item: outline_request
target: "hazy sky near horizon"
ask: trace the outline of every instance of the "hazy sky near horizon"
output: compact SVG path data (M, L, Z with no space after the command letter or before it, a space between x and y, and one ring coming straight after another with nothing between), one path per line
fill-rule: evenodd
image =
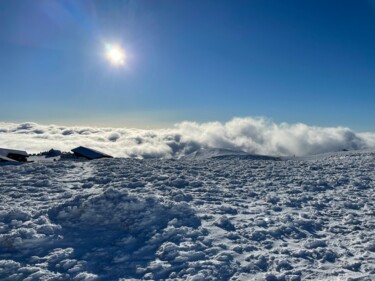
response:
M234 1L208 0L175 1L171 0L152 1L140 0L128 1L34 0L0 0L0 95L1 99L0 121L11 122L31 121L46 124L98 125L103 126L163 127L185 120L202 122L228 120L235 116L265 116L277 122L302 123L323 126L347 126L359 131L375 131L375 0L348 0L238 0ZM105 57L105 44L119 44L126 52L125 65L113 66Z

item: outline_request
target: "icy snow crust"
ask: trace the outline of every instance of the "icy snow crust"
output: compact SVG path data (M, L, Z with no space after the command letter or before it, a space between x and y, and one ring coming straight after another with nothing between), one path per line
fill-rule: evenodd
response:
M375 163L375 152L347 152L306 159L276 160L223 159L147 160L125 159L106 159L88 162L70 162L40 163L0 167L0 280L253 280L375 280L375 203L374 199Z

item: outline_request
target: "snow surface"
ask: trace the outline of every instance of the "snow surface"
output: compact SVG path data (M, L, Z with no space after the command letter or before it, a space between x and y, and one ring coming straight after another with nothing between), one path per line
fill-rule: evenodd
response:
M330 154L308 158L294 158L287 160L253 159L237 157L211 158L207 157L176 160L101 159L88 162L60 161L0 167L0 280L261 280L358 280L375 280L375 172L375 152L361 151Z

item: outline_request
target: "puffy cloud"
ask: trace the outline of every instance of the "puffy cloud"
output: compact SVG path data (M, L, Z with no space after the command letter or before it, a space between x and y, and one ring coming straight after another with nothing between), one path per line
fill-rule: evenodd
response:
M18 149L24 149L31 153L43 151L53 148L66 151L80 145L91 147L119 157L137 157L146 158L155 157L162 158L177 157L186 155L202 148L216 148L238 150L256 154L277 155L309 155L342 150L343 149L353 150L360 149L375 148L375 133L356 133L348 128L339 127L329 128L310 126L301 123L295 124L289 124L285 123L277 124L264 118L248 118L235 118L225 123L215 122L200 123L192 122L182 122L169 129L149 130L117 128L69 127L53 125L41 125L34 123L24 123L20 124L8 123L0 123L0 143L2 147Z

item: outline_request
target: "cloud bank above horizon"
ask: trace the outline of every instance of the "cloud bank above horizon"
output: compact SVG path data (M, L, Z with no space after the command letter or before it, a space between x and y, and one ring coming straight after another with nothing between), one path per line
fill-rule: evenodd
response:
M375 133L357 133L346 127L324 127L310 126L300 123L292 124L282 123L278 124L264 118L247 118L234 118L226 123L216 122L199 123L185 121L167 129L148 130L120 128L73 127L53 125L42 125L30 122L17 124L0 122L0 147L26 150L30 153L36 153L48 150L52 148L64 151L69 151L73 148L81 145L90 147L118 157L161 158L181 157L203 148L214 148L227 149L257 154L283 156L289 156L294 155L303 156L343 150L375 149Z

